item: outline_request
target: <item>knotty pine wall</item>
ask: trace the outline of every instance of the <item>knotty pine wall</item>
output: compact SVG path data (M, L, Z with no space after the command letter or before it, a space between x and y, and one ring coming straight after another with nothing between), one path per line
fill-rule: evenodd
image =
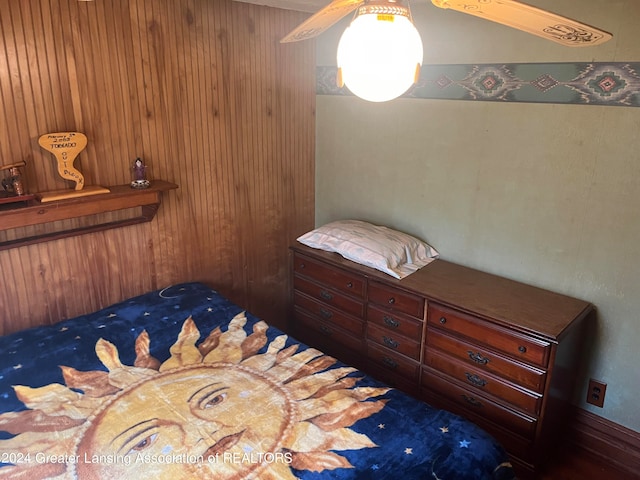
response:
M282 45L277 41L307 16L300 13L223 0L0 0L0 165L26 160L25 179L28 191L34 192L73 187L57 177L54 156L38 147L37 138L46 132L79 131L86 134L90 143L74 164L84 173L86 184L115 185L131 181L130 166L139 155L149 167L150 177L175 182L180 188L165 194L157 217L149 223L1 251L0 333L53 322L91 311L140 293L184 281L202 281L268 321L284 327L288 278L288 246L296 236L313 227L315 124L315 45L311 42Z

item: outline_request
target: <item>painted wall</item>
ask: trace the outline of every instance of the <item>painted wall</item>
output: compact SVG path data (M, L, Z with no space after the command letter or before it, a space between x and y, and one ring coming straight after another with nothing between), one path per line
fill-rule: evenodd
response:
M640 223L637 210L640 204L638 138L640 115L639 108L408 99L399 99L383 104L368 103L354 97L317 96L316 191L316 224L342 218L358 218L384 224L424 238L441 252L442 258L594 302L598 309L598 320L575 400L578 406L640 432L637 399L640 395L640 372L637 346L640 341ZM613 40L599 47L569 48L464 14L440 10L423 2L412 2L413 15L425 44L425 64L470 63L640 61L637 27L640 17L640 2L617 0L539 0L528 2L600 27L614 34ZM318 65L333 65L338 37L345 25L344 21L317 41ZM592 376L609 384L603 410L586 404L586 382Z

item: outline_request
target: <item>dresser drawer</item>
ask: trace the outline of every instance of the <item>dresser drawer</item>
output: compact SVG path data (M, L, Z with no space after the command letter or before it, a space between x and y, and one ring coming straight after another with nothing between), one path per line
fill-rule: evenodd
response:
M535 418L529 416L510 409L485 397L460 386L449 379L445 379L427 367L423 367L421 383L422 387L436 392L459 406L474 412L495 423L504 427L513 432L526 438L530 438L534 436L537 422Z
M544 389L546 377L546 371L510 359L486 348L465 341L457 337L452 336L435 328L431 328L427 331L425 351L436 349L465 362L483 371L489 372L512 381L535 392L542 393Z
M365 308L362 299L350 297L321 285L317 284L302 277L296 276L294 279L294 288L298 291L302 292L322 302L361 318L363 318Z
M418 296L409 293L374 281L369 281L368 296L369 301L393 310L421 319L423 318L424 306L424 299Z
M389 349L402 354L419 361L421 348L420 339L411 339L395 334L387 329L374 324L367 324L367 339L377 343Z
M297 323L296 328L308 331L304 338L309 338L309 332L313 330L323 345L333 345L332 352L336 350L335 345L345 347L352 352L359 352L364 353L365 349L365 343L361 337L356 337L348 332L333 324L319 320L307 312L295 306L294 311L294 317ZM312 341L311 345L315 344Z
M294 302L296 307L304 309L310 314L329 324L333 324L347 331L351 332L362 339L364 332L364 321L346 314L341 311L323 303L317 301L307 296L296 291L294 294Z
M403 377L407 379L412 380L417 384L420 368L420 364L392 351L381 347L374 342L367 341L367 357L378 366Z
M369 361L366 365L365 371L369 371L371 376L389 386L400 390L419 399L420 395L420 387L418 381L408 379L391 370L383 368L376 362Z
M480 342L515 358L541 366L546 367L548 363L551 348L549 343L500 327L478 318L430 302L428 309L428 323L452 333L470 338L475 342Z
M364 298L366 280L363 276L322 263L300 254L294 254L294 272L343 292L356 296L360 298Z
M399 334L410 338L419 340L422 336L423 322L396 312L392 312L370 305L367 306L367 321L371 324L375 324L387 329L390 334Z
M490 394L534 416L539 414L542 396L518 387L499 378L465 364L445 355L440 354L433 350L427 349L424 363L432 368L461 382L467 384L469 388Z

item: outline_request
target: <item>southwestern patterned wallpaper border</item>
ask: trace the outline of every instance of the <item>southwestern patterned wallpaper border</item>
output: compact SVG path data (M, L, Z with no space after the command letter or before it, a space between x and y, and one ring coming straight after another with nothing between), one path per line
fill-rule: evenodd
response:
M611 62L607 63L527 63L459 65L423 65L418 83L403 96L412 98L547 103L640 107L640 62ZM318 66L316 72L316 93L320 95L352 95L347 88L337 88L336 80L337 66Z

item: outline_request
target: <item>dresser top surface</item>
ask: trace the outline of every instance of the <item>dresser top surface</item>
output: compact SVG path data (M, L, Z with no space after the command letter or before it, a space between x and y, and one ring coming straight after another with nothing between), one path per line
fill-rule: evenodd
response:
M372 280L377 280L422 295L431 300L485 317L510 326L514 325L527 332L534 333L553 340L559 339L571 326L577 320L587 315L594 307L588 302L443 260L438 259L401 280L396 279L386 274L343 258L339 254L327 252L297 244L292 246L293 250L327 262L333 265L357 271Z

